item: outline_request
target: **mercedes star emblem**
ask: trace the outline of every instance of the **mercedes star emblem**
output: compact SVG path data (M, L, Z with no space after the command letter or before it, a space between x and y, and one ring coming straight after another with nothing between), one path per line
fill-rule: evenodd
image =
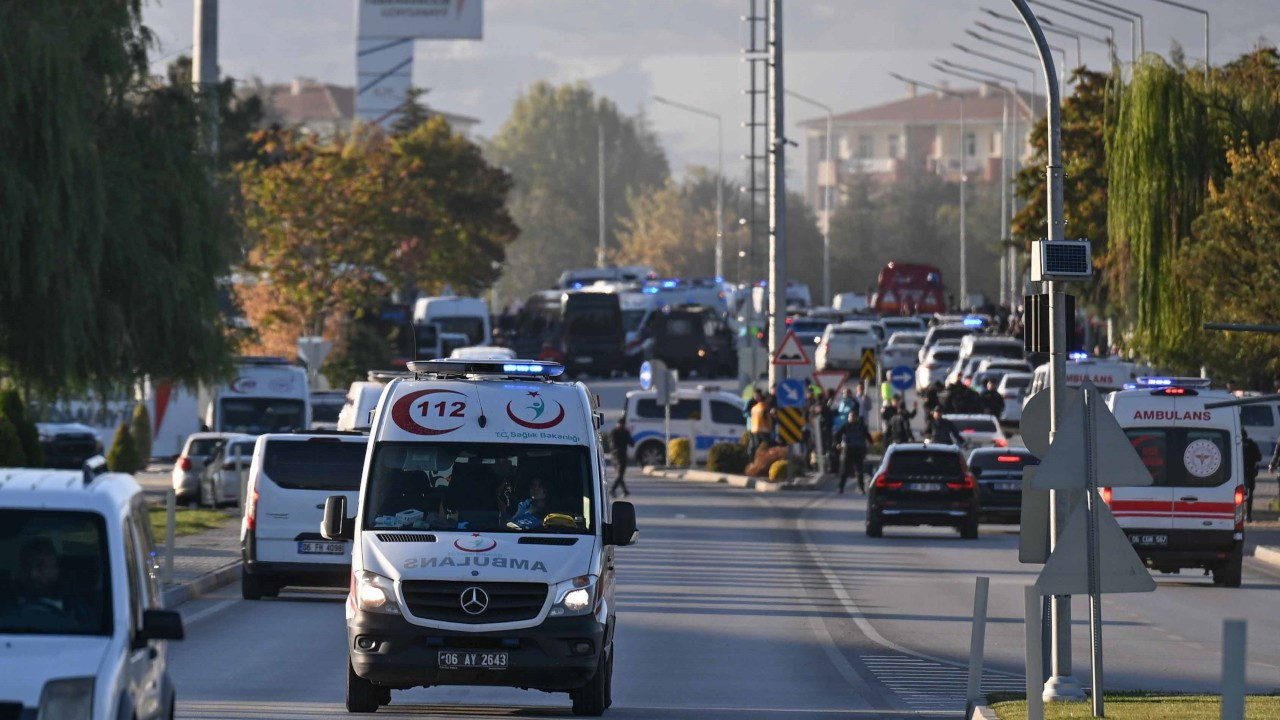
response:
M470 615L477 615L482 613L486 610L489 603L489 596L482 588L472 586L461 592L460 599L461 606L464 611Z

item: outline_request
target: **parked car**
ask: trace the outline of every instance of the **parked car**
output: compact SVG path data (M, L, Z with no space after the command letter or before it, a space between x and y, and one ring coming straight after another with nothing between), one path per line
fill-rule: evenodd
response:
M925 333L921 331L903 331L894 331L889 337L882 352L882 366L886 368L901 366L916 367L919 362L919 352L922 348Z
M819 340L814 359L816 370L846 370L856 373L861 367L861 358L864 350L871 349L874 353L879 347L879 341L874 331L874 323L862 321L848 321L828 326Z
M968 457L968 465L977 482L980 513L982 521L1016 523L1020 521L1023 473L1025 467L1038 465L1039 461L1032 453L1024 448L978 448L971 451Z
M954 345L939 345L929 350L917 368L916 375L916 387L918 391L922 391L934 383L944 381L959 355L959 347Z
M188 503L203 504L200 495L201 479L208 462L220 444L231 438L250 436L231 433L209 432L200 432L188 437L172 469L172 483L178 503Z
M242 482L246 481L252 460L256 436L239 435L219 442L202 473L199 488L199 504L214 507L234 505L239 502Z
M1019 424L1023 405L1023 399L1029 387L1033 377L1032 373L1009 372L1004 375L996 388L1005 400L1005 407L1000 419L1002 423L1013 424Z
M979 524L979 506L975 478L969 471L961 450L955 446L911 443L889 445L877 470L868 492L865 530L868 537L881 538L885 525L948 526L957 529L964 539L977 539Z
M1007 438L995 416L987 414L947 414L943 416L952 422L965 440L967 448L986 447L1006 448L1008 444Z

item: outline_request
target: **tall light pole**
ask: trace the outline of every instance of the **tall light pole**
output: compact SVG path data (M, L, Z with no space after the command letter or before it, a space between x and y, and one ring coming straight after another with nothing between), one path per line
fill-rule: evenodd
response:
M1086 0L1090 3L1101 8L1105 8L1114 12L1133 17L1137 19L1139 46L1139 54L1145 54L1145 28L1144 17L1140 14L1126 8L1100 0Z
M960 215L959 238L960 264L960 296L962 304L968 302L968 288L966 225L967 149L966 107L964 94L931 84L910 79L891 71L891 76L900 81L917 85L938 92L939 94L957 98L960 102L960 186L959 197Z
M1131 64L1136 63L1136 56L1141 53L1137 36L1138 24L1134 18L1094 6L1078 0L1059 0L1084 9L1128 22L1131 27ZM1037 0L1029 0L1041 5L1045 4Z
M769 105L767 133L768 177L768 208L770 241L769 258L769 294L770 356L775 356L780 348L785 330L787 273L786 239L785 150L784 96L782 0L771 0L768 4L767 34L768 42L767 81ZM780 379L779 366L769 363L769 386L774 388Z
M956 43L952 43L952 47L964 53L978 57L1002 66L1030 73L1032 80L1030 88L1034 88L1035 84L1035 71L1029 67L1015 63L1007 59L981 52Z
M1082 57L1082 39L1091 39L1106 45L1107 41L1103 38L1099 38L1058 26L1045 18L1039 18L1043 30L1052 33L1074 39L1076 43L1077 55L1077 65L1081 67L1085 64ZM1011 23L1022 24L1020 19L1005 15L986 8L980 8L983 12L996 19Z
M1106 31L1110 40L1110 46L1115 53L1115 28L1108 24L1099 21L1061 8L1039 0L1028 0L1028 1L1084 23L1092 25ZM1136 48L1131 44L1131 65L1136 59ZM1047 18L1039 18L1042 23L1047 23Z
M991 26L979 21L975 21L975 25L990 33L1014 40L1020 42L1026 42L1027 38ZM1065 69L1067 54L1065 49L1058 46L1050 45L1049 47L1061 54L1063 63ZM1082 64L1080 44L1077 38L1077 65Z
M716 179L716 237L714 271L716 278L721 281L724 277L723 262L723 183L724 185L722 118L720 114L654 95L652 100L662 104L715 120L717 129L717 146L718 144Z
M598 234L597 267L602 268L606 267L607 262L606 253L606 219L605 196L605 141L603 124L598 122Z
M824 157L827 170L830 174L827 184L823 188L825 203L826 221L823 228L823 292L824 302L830 302L833 297L831 289L830 272L831 259L830 254L830 226L833 213L832 199L832 191L838 175L833 163L832 108L827 105L788 89L785 94L817 107L826 113L826 128Z
M200 97L202 109L202 126L210 158L215 158L218 150L218 22L218 0L194 0L193 55L192 63L193 85Z
M1038 59L1035 54L995 39L984 36L972 30L963 31L973 39L1018 55L1031 59ZM1059 85L1063 84L1061 75L1062 69L1058 67L1059 75ZM1063 64L1065 67L1065 52L1058 48L1051 48L1060 51L1063 55Z

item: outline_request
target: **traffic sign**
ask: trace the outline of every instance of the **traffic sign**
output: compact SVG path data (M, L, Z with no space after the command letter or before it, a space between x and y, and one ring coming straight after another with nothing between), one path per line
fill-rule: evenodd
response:
M905 391L911 388L914 384L915 375L911 368L905 365L901 365L893 368L890 372L890 382L894 388L901 391Z
M653 366L650 361L644 361L640 367L639 378L640 386L642 390L648 390L652 388L654 375Z
M1039 469L1036 465L1028 465L1023 468L1019 538L1019 559L1020 563L1041 564L1045 563L1049 555L1050 507L1050 492L1034 488L1034 478Z
M1050 419L1051 410L1049 389L1045 388L1027 398L1023 408L1019 424L1019 430L1026 448L1037 457L1043 459L1049 448L1049 441ZM1068 405L1074 394L1068 393Z
M772 359L772 365L806 365L810 364L810 359L802 344L794 332L789 329Z
M874 349L870 348L864 348L861 355L861 362L859 376L861 380L874 382L877 378L876 362Z
M1105 406L1095 386L1088 379L1080 389L1071 391L1052 443L1043 457L1034 481L1034 488L1045 490L1086 490L1086 403L1081 401L1081 395L1088 395L1087 403L1094 407L1091 442L1095 466L1100 470L1099 484L1114 487L1150 486L1153 482L1153 478L1114 416Z
M825 370L813 373L813 380L824 392L838 392L848 379L849 375L848 371Z
M798 407L786 407L780 406L776 412L778 434L780 439L787 445L801 442L803 438L803 410Z
M804 381L796 378L790 378L779 381L777 388L777 402L779 408L801 408L805 407L806 393Z
M1079 501L1073 508L1064 528L1036 583L1040 595L1081 595L1089 593L1088 570L1088 505ZM1099 593L1151 592L1157 588L1154 580L1133 548L1131 543L1105 504L1097 502L1098 563Z

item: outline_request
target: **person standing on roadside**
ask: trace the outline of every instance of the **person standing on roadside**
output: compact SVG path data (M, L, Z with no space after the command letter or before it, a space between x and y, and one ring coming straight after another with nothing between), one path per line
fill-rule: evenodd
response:
M1243 458L1243 467L1245 479L1246 501L1245 516L1246 522L1252 522L1252 510L1260 464L1262 460L1262 453L1257 443L1248 435L1247 431L1242 430Z
M617 472L616 478L610 488L611 497L615 497L620 487L625 497L630 494L625 482L624 477L627 464L628 448L634 445L634 440L626 425L624 416L618 418L616 426L609 433L611 451L613 455Z
M846 421L838 435L842 447L840 468L839 493L843 494L849 475L856 471L859 492L865 493L865 461L867 449L872 440L866 425L855 411L846 415Z
M994 416L998 421L1003 414L1005 405L1004 399L996 389L996 384L994 380L987 380L984 391L981 394L981 400L985 412Z

